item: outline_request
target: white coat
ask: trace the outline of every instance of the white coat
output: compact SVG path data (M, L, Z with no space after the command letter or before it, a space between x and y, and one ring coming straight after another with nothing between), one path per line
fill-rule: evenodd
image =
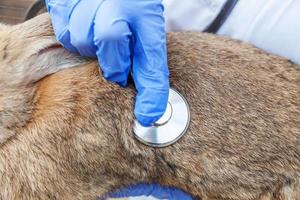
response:
M268 52L282 56L300 64L300 0L239 0L229 16L225 22L218 31L217 34L226 36L248 42ZM166 25L167 31L183 31L187 30L198 31L203 31L212 23L226 2L226 0L164 0L165 9Z

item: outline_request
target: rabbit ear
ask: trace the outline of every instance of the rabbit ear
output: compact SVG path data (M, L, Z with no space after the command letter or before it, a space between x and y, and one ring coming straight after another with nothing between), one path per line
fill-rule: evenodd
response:
M14 88L28 85L34 83L47 76L57 72L64 69L73 67L85 64L87 60L78 55L67 52L63 47L57 45L53 45L41 50L33 55L23 55L22 54L23 58L16 57L16 61L10 64L4 65L3 69L0 64L0 70L2 69L0 75L0 91L4 88Z
M26 71L30 72L24 80L25 81L35 82L43 78L48 75L55 73L63 69L69 68L80 65L84 64L87 60L82 58L80 55L75 54L68 52L59 45L55 44L53 45L45 48L40 50L40 51L33 56L28 58L28 60L31 60L30 64L27 68L31 68Z
M21 85L27 85L35 82L43 78L60 70L80 65L86 62L80 55L71 53L66 50L59 44L55 38L50 19L49 14L44 14L22 24L12 26L9 31L3 33L1 37L6 43L6 50L7 52L5 58L1 60L2 56L0 56L0 89L8 87L17 87ZM1 49L1 43L0 45L0 51Z
M38 15L38 16L23 23L19 24L15 26L14 27L15 30L26 30L23 32L23 36L32 37L37 37L50 36L54 35L54 33L52 25L50 15L47 13L43 13L45 14Z
M0 31L8 30L7 29L11 26L9 25L0 23Z

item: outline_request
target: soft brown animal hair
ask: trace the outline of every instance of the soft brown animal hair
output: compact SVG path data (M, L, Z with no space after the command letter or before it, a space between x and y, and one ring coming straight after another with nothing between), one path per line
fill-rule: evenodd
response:
M217 36L201 33L169 33L168 38L168 57L171 85L186 97L191 109L191 123L187 134L175 144L166 148L158 149L147 147L135 140L132 131L133 119L134 87L121 88L104 80L95 61L86 60L77 55L69 53L57 44L52 29L49 16L45 14L25 23L10 27L0 25L0 200L44 200L48 199L79 200L93 199L119 187L138 182L155 182L165 185L178 187L194 195L196 199L211 200L300 200L300 77L299 66L277 56L271 55L249 45Z

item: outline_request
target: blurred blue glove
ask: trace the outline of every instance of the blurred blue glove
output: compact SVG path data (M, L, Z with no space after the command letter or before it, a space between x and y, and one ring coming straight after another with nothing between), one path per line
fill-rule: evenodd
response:
M123 87L127 85L128 75L131 70L136 88L138 93L136 98L135 109L134 113L138 121L144 126L148 126L155 122L162 116L166 109L169 92L169 74L166 55L166 37L164 25L163 10L162 0L46 0L47 7L51 16L56 36L65 48L73 52L77 52L84 56L97 57L103 73L103 76L108 80L119 84Z
M126 188L121 189L114 193L109 194L105 197L99 198L96 200L104 200L107 198L112 198L117 200L120 198L126 198L139 200L143 199L144 200L152 200L156 199L161 200L194 200L191 196L184 192L176 188L168 187L164 187L157 184L136 184L138 185L133 185Z

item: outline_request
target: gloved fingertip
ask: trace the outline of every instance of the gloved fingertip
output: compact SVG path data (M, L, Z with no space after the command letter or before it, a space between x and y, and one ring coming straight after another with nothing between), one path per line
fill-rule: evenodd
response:
M118 84L119 86L124 88L127 87L128 83L127 84L127 79L122 79L114 77L116 76L111 76L103 75L104 78L108 81L112 83Z
M142 126L148 127L152 125L162 117L165 112L167 105L169 93L169 89L168 87L165 89L152 89L148 88L138 94L136 98L135 108L134 113L137 120Z
M141 115L137 113L135 113L135 116L137 120L141 125L145 127L149 127L151 126L157 121L161 118L164 113L162 111L162 114L158 115L156 116L158 117L150 117Z
M56 34L56 38L63 47L69 51L73 53L78 53L77 49L71 44L70 39L70 34L68 30L66 30L59 34Z
M122 87L126 87L128 85L128 81L129 69L125 69L125 71L120 72L112 70L115 68L107 66L105 68L104 65L99 64L101 65L99 66L102 72L103 77L108 81L115 83L121 86ZM99 62L100 64L100 61Z

